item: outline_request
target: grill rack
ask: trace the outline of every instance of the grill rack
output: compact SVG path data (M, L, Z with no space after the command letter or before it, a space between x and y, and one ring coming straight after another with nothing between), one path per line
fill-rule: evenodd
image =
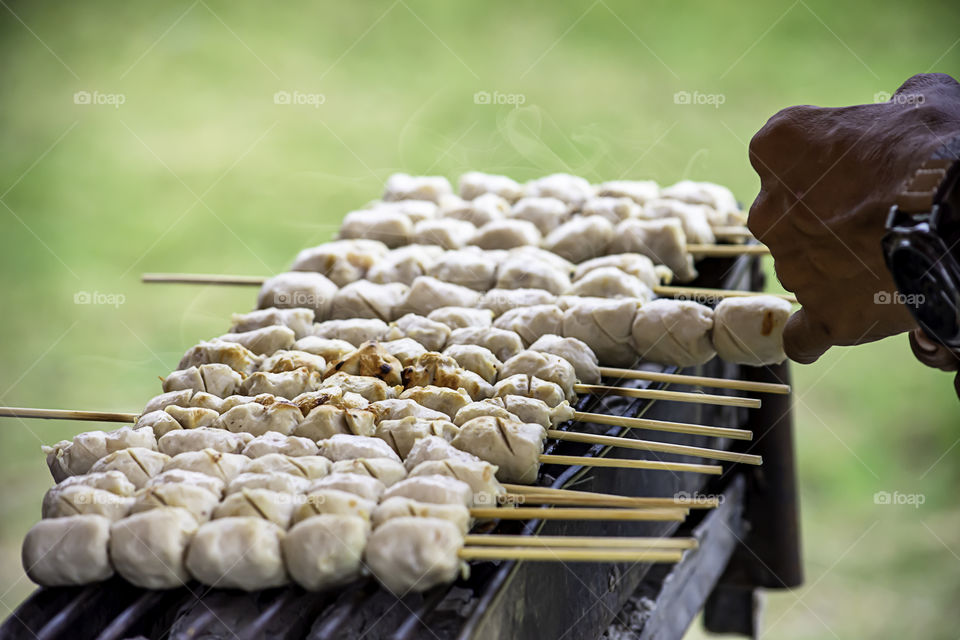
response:
M543 465L538 485L578 488L630 495L675 495L680 491L724 496L722 507L709 512L692 511L686 522L625 522L501 521L491 531L522 534L667 536L681 532L701 539L701 549L689 553L676 568L653 565L562 565L558 563L473 562L469 579L398 599L368 578L331 593L310 593L293 586L251 593L212 589L194 582L170 592L138 589L118 577L94 586L37 589L0 628L0 640L26 638L42 640L89 638L116 640L128 638L260 638L295 639L358 638L404 640L419 638L454 639L512 637L587 637L599 635L637 586L666 599L650 615L650 634L667 627L675 629L677 638L705 601L702 597L686 607L684 616L670 616L665 610L676 606L677 595L671 596L668 588L675 573L696 574L714 570L700 580L715 586L738 544L750 531L743 519L750 478L738 468L715 480L696 475ZM741 427L748 424L748 410L731 407L666 403L620 397L581 396L575 408L612 415L657 417L672 420ZM760 564L775 567L766 580L748 575L754 586L786 587L800 582L795 520L795 496L790 496L786 529L795 535ZM701 263L701 285L758 289L762 283L758 260L744 257L733 260L708 260ZM663 433L650 434L641 429L637 436L697 446L726 447L732 443L713 437ZM601 455L605 446L553 441L544 452L592 456ZM732 377L741 373L738 367L714 359L703 374ZM623 427L579 424L578 431L625 436ZM714 614L717 630L746 631L745 625ZM605 582L606 589L593 604L571 602L570 594L595 595ZM657 453L635 450L617 451L619 457L658 459ZM615 383L635 388L664 388L662 383L633 380ZM722 528L728 532L721 545L706 533ZM792 488L792 450L788 450L787 483ZM677 368L642 365L649 370L676 372ZM777 556L784 558L784 569L778 572ZM766 471L778 462L766 458Z

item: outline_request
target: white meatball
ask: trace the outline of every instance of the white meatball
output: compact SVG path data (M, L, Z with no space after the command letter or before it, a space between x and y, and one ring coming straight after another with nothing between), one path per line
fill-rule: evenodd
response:
M397 311L398 314L411 313L426 317L430 312L445 306L459 306L472 307L476 305L480 298L480 294L471 289L457 285L446 283L428 276L423 276L415 279L404 302Z
M457 329L452 332L447 342L448 347L456 345L472 345L483 346L495 355L499 360L503 361L520 352L523 348L523 343L519 335L511 331L492 327L490 328L469 328Z
M587 344L577 338L569 337L562 337L558 335L544 335L528 347L532 350L551 353L567 360L575 369L577 378L581 383L590 384L600 383L601 377L597 357Z
M161 507L131 516L113 524L111 528L109 548L111 560L118 573L132 584L145 589L166 589L182 587L191 579L184 562L187 549L198 528L198 524L187 510L174 507Z
M666 265L681 283L695 279L697 273L693 265L693 258L686 250L687 240L681 221L673 218L665 218L656 220L627 220L616 226L609 248L609 253L639 253L652 259L655 263Z
M496 328L512 331L519 335L525 345L529 345L544 335L551 334L557 334L562 330L563 312L557 305L550 304L548 305L536 305L508 310L493 323Z
M594 196L594 190L587 180L581 177L563 173L556 173L527 183L526 192L528 196L541 197L551 197L559 199L568 204L571 210L579 211L585 201Z
M579 339L588 345L602 363L608 366L631 367L636 359L636 355L631 345L632 325L635 314L641 303L638 299L622 298L613 300L595 299L582 299L564 312L562 335Z
M339 434L335 434L329 438L318 442L321 455L335 462L342 460L358 458L375 458L382 457L400 462L400 458L386 442L378 438L372 437Z
M497 264L486 257L483 252L469 249L455 251L448 251L435 262L427 271L427 275L446 282L462 286L479 291L485 291L492 288L495 280Z
M652 299L654 294L650 288L638 278L628 274L615 267L611 266L591 270L573 284L570 289L570 294L579 296L590 297L612 298L625 297L646 300Z
M239 333L274 325L282 325L292 329L298 339L311 334L314 320L314 313L312 309L306 308L294 308L280 309L271 307L257 310L243 314L232 314L230 333Z
M279 274L266 280L259 291L257 305L258 309L274 308L307 308L313 311L317 319L324 319L328 317L333 298L337 291L337 285L319 273L301 272L292 271Z
M415 225L411 239L412 244L431 245L436 245L448 250L459 249L467 245L473 238L478 230L468 221L445 218L440 218L433 220L424 220Z
M413 313L408 313L393 322L385 338L392 340L410 338L421 344L424 348L430 351L436 351L442 349L450 336L451 330L447 325Z
M478 303L479 307L492 311L494 316L499 316L511 309L528 306L543 304L554 304L557 296L547 290L528 288L506 289L497 288L486 292Z
M714 314L713 343L719 356L725 361L755 366L781 363L787 358L783 348L783 331L791 312L791 304L785 300L772 296L751 296L724 299L715 307Z
M482 308L474 308L450 306L440 308L433 311L428 315L429 319L436 322L440 322L447 325L451 330L460 328L473 327L479 327L483 328L492 326L494 314L491 310Z
M294 345L294 350L321 356L326 362L333 362L353 351L356 347L351 343L345 340L326 338L312 335L299 339Z
M414 176L404 173L395 173L390 176L386 183L383 197L383 201L412 200L425 200L435 202L439 202L442 196L453 194L451 185L445 177L439 176Z
M373 240L358 239L331 242L301 250L295 259L290 271L318 272L327 277L338 286L343 286L365 277L367 270L388 252L388 247L383 243Z
M615 267L628 274L637 278L648 287L652 288L660 284L660 277L652 260L647 256L635 253L621 253L595 258L584 262L578 265L573 275L574 284L594 270L606 267Z
M626 197L641 205L658 197L660 189L655 181L609 181L596 186L596 191L598 196L605 197Z
M583 205L582 212L583 216L590 216L597 215L605 218L613 224L617 224L623 220L633 218L639 217L642 210L640 206L630 198L626 197L600 197L590 199Z
M69 517L41 520L29 530L24 540L22 551L23 565L27 574L35 583L48 587L83 585L105 580L113 575L114 570L109 557L108 548L111 520L98 515L76 515Z
M530 484L536 480L540 467L539 457L542 453L545 431L541 425L517 422L486 416L472 419L462 426L460 432L451 444L457 448L475 455L498 467L497 478L502 482L511 482Z
M409 244L414 232L414 226L409 217L402 213L394 211L381 209L353 211L345 216L338 233L338 239L366 239L378 241L391 248Z
M473 171L461 175L459 181L459 195L466 200L472 200L486 194L494 194L510 202L514 202L523 196L524 190L522 186L514 180L506 176L489 174Z
M295 505L295 496L263 488L244 488L239 491L227 495L215 509L213 515L214 519L233 517L258 517L271 522L284 529L289 527Z
M509 212L510 206L507 200L493 193L488 193L479 196L472 200L461 200L454 204L444 206L442 211L443 217L466 221L478 227L494 221L503 219L505 214Z
M376 578L388 589L399 597L412 591L421 592L438 585L453 582L463 569L458 553L463 544L463 537L457 525L449 521L436 518L398 517L386 521L377 528L369 538L365 553L365 561Z
M555 198L543 197L527 197L516 202L512 208L511 217L521 220L525 220L534 224L542 235L546 235L568 220L571 215L569 206L564 202Z
M647 203L644 210L646 218L656 219L661 218L675 218L681 221L688 243L713 244L716 240L709 221L710 207L703 205L691 204L675 200L660 199Z
M365 342L383 339L388 330L387 324L379 319L351 319L349 320L329 320L314 325L314 335L319 338L342 340L347 342L357 348ZM326 358L332 360L336 358Z
M282 541L283 554L292 579L307 591L320 591L347 584L359 578L362 573L362 560L367 541L369 522L357 516L325 514L312 517L294 525Z
M415 278L426 274L429 268L444 250L442 247L434 245L424 245L414 244L392 250L388 255L378 261L367 271L366 279L379 284L396 283L411 285Z
M207 522L197 530L186 554L186 568L193 577L205 585L254 591L285 585L288 581L281 550L284 533L280 527L264 519L255 517L228 517Z
M363 280L359 280L341 288L334 297L331 308L330 319L372 318L390 322L395 316L395 310L405 299L409 289L407 285L400 283L378 284Z
M553 252L572 262L577 263L605 254L614 236L614 226L609 220L601 216L582 216L573 219L554 230L546 237L543 244L544 248Z
M473 504L473 492L469 484L448 475L419 475L415 477L409 477L387 489L383 496L385 500L394 497L404 497L432 504L457 504L470 508Z
M569 273L543 262L537 262L521 257L511 257L497 269L496 289L541 289L557 295L566 293L570 287Z
M732 226L746 224L746 215L740 209L735 197L728 188L713 183L684 180L663 189L661 196L694 204L708 205L712 210L710 214L710 222L712 226Z
M467 344L450 345L443 351L443 355L453 358L459 366L478 375L492 385L497 379L502 363L490 350L482 346Z
M508 378L515 375L535 376L540 379L555 383L562 388L568 400L573 400L577 397L574 388L576 381L576 373L574 367L567 361L561 357L550 353L530 350L525 350L505 361L501 370L501 378Z
M443 438L438 436L427 436L417 441L404 460L404 465L408 471L426 461L452 459L474 461L480 461L478 457L465 451L458 449Z
M418 441L426 437L437 436L449 441L455 437L458 431L457 426L447 420L439 419L426 420L411 416L397 420L382 420L377 427L376 436L384 441L402 458L406 458L410 451Z
M219 363L224 364L236 371L243 373L249 373L257 369L261 358L238 343L216 340L202 342L189 349L180 360L177 369L184 369L194 366L198 367L205 364ZM144 413L163 408L170 404L179 404L183 406L189 406L189 399L192 394L181 391L156 397L154 402L148 403L143 412Z
M470 244L487 250L498 249L508 249L525 245L538 245L543 236L534 224L525 220L515 219L505 219L491 222L477 229L474 237L470 240Z
M712 359L716 352L711 341L711 331L714 325L713 312L709 307L689 301L658 299L641 306L635 314L632 331L634 345L641 358L646 361L685 367L702 364Z

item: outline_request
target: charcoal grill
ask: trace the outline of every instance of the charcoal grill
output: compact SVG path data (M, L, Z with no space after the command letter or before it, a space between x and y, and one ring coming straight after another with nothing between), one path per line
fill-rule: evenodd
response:
M701 544L676 565L503 562L473 562L470 577L455 584L398 599L369 579L331 593L309 593L295 586L252 593L212 589L194 582L171 592L138 589L118 578L88 587L38 589L0 626L0 639L56 640L148 638L178 640L192 638L313 640L351 638L402 640L428 638L447 640L518 638L598 638L633 594L644 597L644 613L633 627L639 639L680 638L700 610L709 631L757 635L757 590L797 587L802 578L789 396L764 396L761 410L611 397L581 396L578 410L753 429L754 441L735 443L712 437L625 430L601 425L580 425L577 430L612 435L625 435L711 448L735 447L764 456L763 467L728 466L722 476L544 465L538 484L633 496L723 496L719 509L693 510L686 522L504 521L495 526L496 533L595 536L692 536ZM758 259L743 256L734 260L712 259L701 262L698 286L761 290L763 282ZM760 368L740 367L715 359L693 374L789 383L787 365ZM603 453L603 446L563 442L550 445L548 453L595 456ZM657 453L619 449L616 456L658 460ZM638 381L615 381L622 386L661 388L663 384ZM674 372L678 369L642 365L651 370Z

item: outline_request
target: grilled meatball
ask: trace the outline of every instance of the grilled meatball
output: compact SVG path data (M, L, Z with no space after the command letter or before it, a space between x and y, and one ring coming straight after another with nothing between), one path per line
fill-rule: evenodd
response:
M42 586L64 586L83 585L105 580L113 575L114 571L109 558L108 545L110 537L110 519L97 515L77 515L69 517L41 520L29 530L24 540L22 550L23 566L30 579Z
M235 588L247 591L254 591L286 585L288 581L281 550L281 542L285 536L283 530L273 523L258 517L228 517L210 521L199 527L190 544L186 556L186 568L193 577L204 584L221 588Z
M345 286L337 291L333 299L330 315L330 319L352 319L356 318L377 319L387 322L396 317L395 310L402 304L406 297L409 289L407 285L398 282L386 284L378 284L365 280L359 280Z
M641 306L635 314L632 330L633 340L637 352L643 360L668 365L686 367L706 363L716 354L710 336L714 323L712 310L708 307L693 302L665 299L658 299Z
M283 555L292 578L297 584L309 591L321 591L350 583L362 575L362 558L367 543L368 521L354 515L325 514L311 517L295 524L282 541Z
M726 298L717 305L714 311L713 344L721 358L729 362L757 366L780 363L787 358L783 348L783 330L791 312L791 303L775 296L751 296L738 298Z
M599 383L601 379L597 357L587 344L577 338L569 337L562 337L558 335L543 335L530 346L530 350L551 353L565 359L574 367L577 379L582 383L590 384Z
M232 323L230 333L241 333L270 326L279 325L285 326L294 331L295 335L299 339L311 334L314 320L314 313L312 309L306 308L292 308L280 309L271 307L257 310L243 314L233 314L231 319Z

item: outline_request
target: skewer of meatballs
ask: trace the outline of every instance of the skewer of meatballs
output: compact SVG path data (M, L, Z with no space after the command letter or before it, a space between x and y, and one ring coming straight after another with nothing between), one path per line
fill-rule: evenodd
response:
M383 199L346 215L339 238L380 240L392 247L414 244L437 245L453 250L472 245L487 249L507 249L520 246L542 246L576 263L607 253L642 252L670 267L680 281L692 280L696 274L688 248L704 253L743 254L744 247L711 247L726 225L742 225L746 218L729 191L718 185L685 181L662 190L652 181L616 181L594 186L576 176L558 173L521 186L508 178L471 172L460 178L460 196L454 196L449 183L443 177L396 174L388 179ZM750 237L741 226L734 236Z
M287 584L291 579L311 591L347 584L369 571L397 594L454 581L470 559L512 559L582 561L678 561L682 550L694 546L691 540L633 539L590 540L538 538L533 550L514 537L500 541L494 534L466 536L475 519L511 517L521 519L537 517L682 521L684 510L659 508L605 510L474 508L475 503L494 505L505 492L496 479L496 467L460 451L441 458L425 438L416 444L423 453L411 453L404 464L388 449L336 448L336 460L316 455L287 456L265 446L255 458L208 449L181 452L167 459L154 476L145 473L158 459L140 454L135 464L118 464L119 456L96 463L89 473L63 480L44 496L43 519L28 534L24 544L24 565L33 580L48 586L87 584L108 578L115 571L134 584L155 589L179 587L192 577L209 586L254 590ZM134 430L112 432L108 439L130 438Z

